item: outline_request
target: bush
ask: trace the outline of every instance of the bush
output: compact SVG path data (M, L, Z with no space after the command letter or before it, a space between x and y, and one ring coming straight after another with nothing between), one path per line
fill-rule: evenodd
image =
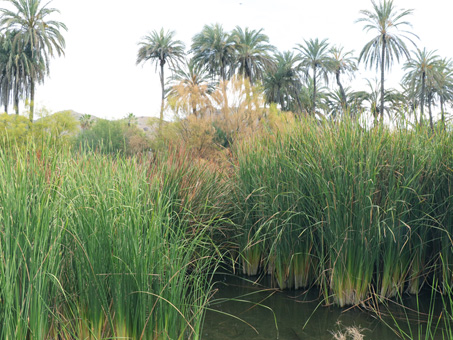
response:
M103 119L98 119L91 129L83 130L77 137L75 141L75 147L85 149L96 151L103 153L111 153L126 152L128 141L123 129L122 123L118 121L111 121Z

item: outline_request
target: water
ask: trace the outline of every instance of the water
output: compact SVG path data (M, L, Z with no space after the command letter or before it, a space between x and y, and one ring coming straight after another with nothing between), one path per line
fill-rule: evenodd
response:
M333 333L339 331L345 332L346 327L360 328L365 340L401 339L372 312L359 307L348 309L320 305L318 297L318 291L312 290L307 292L302 290L292 291L282 291L266 288L270 282L261 282L260 286L245 279L231 276L224 276L215 286L218 291L211 306L212 310L207 312L202 335L202 339L215 340L237 339L258 340L276 339L283 340L307 340L314 339L321 340L334 339ZM398 322L403 329L408 330L408 318L414 320L410 323L416 339L416 333L422 323L415 314L407 311L407 318L402 310L394 305L389 308L393 315L400 315ZM429 294L419 297L419 310L426 312L429 307ZM417 303L415 297L405 297L405 305L412 308L417 309ZM380 306L381 313L388 313L388 308ZM386 322L393 326L393 318L385 318Z

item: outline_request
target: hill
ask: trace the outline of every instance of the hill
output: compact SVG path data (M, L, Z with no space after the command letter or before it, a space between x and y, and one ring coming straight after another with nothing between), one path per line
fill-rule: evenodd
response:
M142 116L140 117L136 117L135 122L136 126L141 130L145 132L148 137L154 137L157 129L158 122L158 118L154 117L148 117ZM55 113L68 112L78 121L80 121L80 119L84 114L77 112L73 110L66 110L60 111ZM93 115L91 115L93 122L94 122L100 119L104 119ZM120 121L127 121L123 117ZM78 127L80 130L80 125Z

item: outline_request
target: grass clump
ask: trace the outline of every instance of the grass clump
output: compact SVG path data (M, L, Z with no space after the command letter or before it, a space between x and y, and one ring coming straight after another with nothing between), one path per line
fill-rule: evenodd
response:
M453 172L453 146L451 133L440 131L433 134L429 129L410 130L405 128L391 129L382 125L370 129L361 127L357 122L321 123L307 117L300 125L289 132L260 137L237 149L237 200L238 222L242 227L242 239L239 244L243 254L244 272L250 275L269 272L281 288L304 287L315 281L324 297L340 306L364 303L374 291L383 298L393 297L404 292L418 293L428 277L436 275L434 268L440 268L439 274L444 280L451 275L451 216L451 188ZM450 257L446 264L440 266L439 255Z
M228 192L220 176L204 165L191 163L185 154L170 153L157 159L135 158L87 153L75 155L64 150L56 151L49 148L43 151L30 147L26 153L4 151L0 153L1 182L0 205L2 209L0 227L0 301L0 339L95 339L118 338L151 339L198 339L206 305L211 293L211 276L222 254L213 241L222 230L223 220L219 211L225 210L221 198Z

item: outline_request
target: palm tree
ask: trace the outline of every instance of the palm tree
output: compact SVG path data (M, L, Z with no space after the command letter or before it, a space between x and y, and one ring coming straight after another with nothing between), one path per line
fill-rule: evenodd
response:
M441 114L441 119L444 129L445 127L445 112L444 107L445 103L449 102L453 102L453 61L450 59L441 59L438 64L438 72L436 86L435 91L438 98L440 102Z
M438 75L438 66L440 62L439 56L434 54L437 51L427 51L425 47L423 50L418 49L414 54L414 58L410 59L404 64L403 69L407 72L403 78L403 83L413 89L413 93L419 97L420 105L420 124L422 124L424 115L425 99L434 86L434 84ZM430 124L433 129L432 116L430 112ZM427 83L429 83L430 87L427 87Z
M213 25L205 25L200 33L195 35L192 40L191 53L193 53L193 60L194 64L200 67L206 67L212 76L219 76L221 80L225 82L231 75L234 68L235 54L235 42L232 36L226 32L220 24Z
M35 90L36 83L40 83L44 81L45 75L49 74L49 58L64 55L65 40L60 30L68 30L63 22L47 19L56 13L60 13L57 9L48 7L49 3L42 4L40 0L5 0L13 6L14 10L10 10L5 8L0 8L0 26L5 30L14 31L15 33L13 48L16 49L16 54L21 55L22 59L27 58L28 68L24 70L29 83L30 107L30 121L33 121Z
M158 66L160 66L160 70L159 74L161 85L161 105L159 127L159 132L161 130L163 119L165 96L165 85L164 68L167 63L174 68L178 62L182 60L185 54L184 50L185 46L183 42L174 39L175 33L174 31L170 31L164 32L163 28L158 32L155 30L143 38L139 45L140 46L137 57L136 65L149 61L156 66L156 71Z
M262 29L258 30L250 30L246 27L244 31L241 27L237 26L232 33L232 37L235 41L236 57L238 72L242 75L249 79L252 86L256 80L262 80L265 70L273 66L273 59L269 53L275 50L273 46L269 44L269 40L268 36L262 33Z
M401 92L404 97L405 108L405 112L408 112L414 116L414 120L416 125L418 125L419 124L417 114L417 110L419 106L419 98L416 94L416 89L402 82L400 83L401 89L402 87Z
M342 47L333 47L330 51L331 56L331 60L332 72L334 73L337 84L339 88L339 94L344 113L348 108L348 102L345 91L343 87L340 78L341 73L349 74L351 77L356 70L357 72L357 58L353 57L353 51L344 52Z
M316 114L317 92L317 84L318 76L321 76L327 84L328 80L328 75L331 69L332 65L330 56L328 55L329 49L329 45L326 39L319 41L317 37L316 39L305 40L305 45L297 44L296 50L300 51L301 65L302 67L306 68L307 77L311 69L313 73L311 77L313 85L312 97L311 101L313 106L311 107L312 114Z
M79 119L81 128L82 130L86 130L90 128L92 126L93 122L92 116L89 114L82 114Z
M412 10L397 10L393 5L393 0L384 0L378 4L372 0L373 11L365 10L359 12L364 16L356 21L365 23L364 30L367 32L377 32L376 36L364 46L359 56L359 64L363 59L365 66L371 68L375 66L377 71L380 67L381 74L380 107L384 109L385 91L384 86L385 74L385 70L389 70L395 58L399 62L400 58L404 56L409 59L409 52L404 41L404 39L414 43L408 35L417 36L411 32L401 29L403 27L412 25L404 19L414 11ZM383 119L383 111L379 113Z
M11 32L6 32L0 35L0 102L4 107L5 113L8 113L8 106L10 101L12 89L11 73L9 72L11 71L8 66L8 62L12 53L12 36Z
M368 91L359 91L354 94L355 100L368 103L371 115L373 116L375 121L381 116L383 112L387 111L389 118L392 110L392 109L401 107L401 102L403 98L402 94L397 91L393 89L385 90L384 98L384 102L387 102L389 105L382 108L379 106L382 104L380 91L381 87L378 79L376 78L373 82L368 79L366 80L367 84Z
M214 84L210 80L210 76L206 68L195 64L191 61L186 63L183 68L179 68L174 71L171 81L173 85L170 90L168 95L170 104L177 112L180 108L187 113L192 114L196 117L202 117L207 112L212 110L211 94L214 92L215 88Z
M302 85L299 75L299 66L300 60L299 56L289 51L282 52L284 53L279 52L274 56L275 60L274 62L275 67L267 70L263 80L263 89L267 104L268 103L274 103L279 104L282 110L287 111L297 111L301 113L302 109L299 97Z
M328 100L328 88L325 86L321 86L317 85L316 90L316 97L313 95L315 91L315 81L309 75L305 80L298 97L299 97L300 106L302 107L302 113L309 114L317 115L325 120L325 115L329 113ZM318 111L313 111L313 107L318 108ZM315 98L316 103L312 103Z
M361 103L365 100L364 96L359 93L352 91L350 87L347 87L343 89L343 91L339 88L327 94L327 103L329 107L329 112L330 116L336 119L341 117L341 114L349 113L349 116L352 118L359 116L364 110Z
M1 40L2 44L2 74L1 76L2 100L7 113L10 97L12 97L14 108L17 116L19 113L19 100L30 93L30 80L34 74L36 80L40 81L44 78L43 71L42 62L34 62L29 51L24 50L24 45L19 32L11 30L4 33Z
M133 125L137 124L137 120L136 116L132 113L128 113L125 118L127 122L129 128L130 127Z

